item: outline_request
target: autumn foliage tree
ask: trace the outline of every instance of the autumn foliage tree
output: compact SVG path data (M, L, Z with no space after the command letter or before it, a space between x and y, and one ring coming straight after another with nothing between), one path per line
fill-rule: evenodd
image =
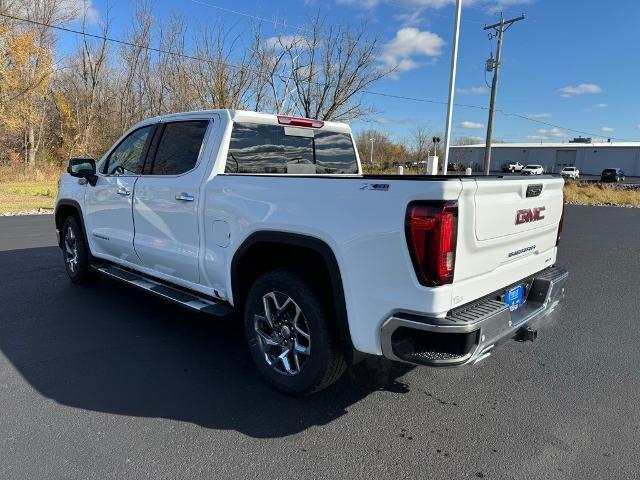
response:
M111 11L102 11L97 19L83 0L0 0L0 32L0 167L20 158L24 171L49 166L60 168L70 156L90 155L97 159L127 129L144 118L180 111L221 108L244 109L291 114L328 120L349 121L365 117L373 112L362 93L388 73L377 59L378 41L364 26L354 29L331 24L319 17L314 18L296 35L265 36L263 26L258 23L242 33L222 22L189 26L182 17L174 14L162 19L156 18L153 3L143 0L137 3L128 28L116 35L111 28ZM57 40L65 34L65 51L61 54ZM77 33L61 32L56 27L72 28ZM393 158L402 156L402 152L395 152Z
M44 122L48 105L48 96L51 78L53 74L52 53L49 47L39 42L37 34L32 30L12 30L4 26L0 32L0 56L2 60L0 67L0 121L7 134L13 137L15 144L22 143L26 164L30 167L35 167L36 155L43 139Z

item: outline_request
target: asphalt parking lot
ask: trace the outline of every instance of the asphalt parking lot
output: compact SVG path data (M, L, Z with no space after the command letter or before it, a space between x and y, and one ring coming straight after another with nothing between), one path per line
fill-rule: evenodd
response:
M60 252L56 247L51 216L0 218L0 479L250 478L449 479L479 478L513 479L640 479L640 287L640 209L569 206L559 262L572 272L566 299L535 343L508 343L475 367L456 369L415 368L371 358L354 367L337 385L307 400L293 399L274 392L260 380L244 347L241 330L232 321L219 323L179 308L103 278L87 288L71 285L66 278Z

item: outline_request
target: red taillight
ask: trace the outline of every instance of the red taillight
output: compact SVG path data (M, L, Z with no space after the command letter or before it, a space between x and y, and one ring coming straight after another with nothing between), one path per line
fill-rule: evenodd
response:
M457 202L416 202L410 204L407 211L406 224L406 237L413 264L419 281L426 286L437 286L451 283L453 279L457 238L458 216Z
M566 194L563 193L563 199L562 212L559 224L557 237L556 246L558 246L560 240L562 235L563 229L564 218L566 202L567 201Z
M322 128L324 125L324 121L305 118L301 118L286 116L278 115L277 118L279 124L284 125L315 128Z

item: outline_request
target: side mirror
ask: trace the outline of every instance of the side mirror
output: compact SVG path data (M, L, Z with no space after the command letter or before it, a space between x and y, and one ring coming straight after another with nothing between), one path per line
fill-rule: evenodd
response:
M96 164L94 159L90 158L70 158L68 162L67 172L72 176L86 179L94 187L97 179L96 172Z

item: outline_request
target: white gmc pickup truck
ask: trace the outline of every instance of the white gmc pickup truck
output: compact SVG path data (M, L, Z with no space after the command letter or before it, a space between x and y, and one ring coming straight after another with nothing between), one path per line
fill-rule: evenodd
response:
M420 365L445 366L472 364L489 355L495 345L506 339L534 339L538 322L549 314L563 297L567 271L555 265L563 218L563 181L561 177L385 176L363 175L349 126L344 124L234 110L219 110L175 114L146 120L134 126L96 163L93 159L71 158L66 175L62 175L54 217L67 273L73 283L85 283L96 271L202 313L243 319L249 350L258 369L273 386L292 394L309 394L332 384L360 352Z

